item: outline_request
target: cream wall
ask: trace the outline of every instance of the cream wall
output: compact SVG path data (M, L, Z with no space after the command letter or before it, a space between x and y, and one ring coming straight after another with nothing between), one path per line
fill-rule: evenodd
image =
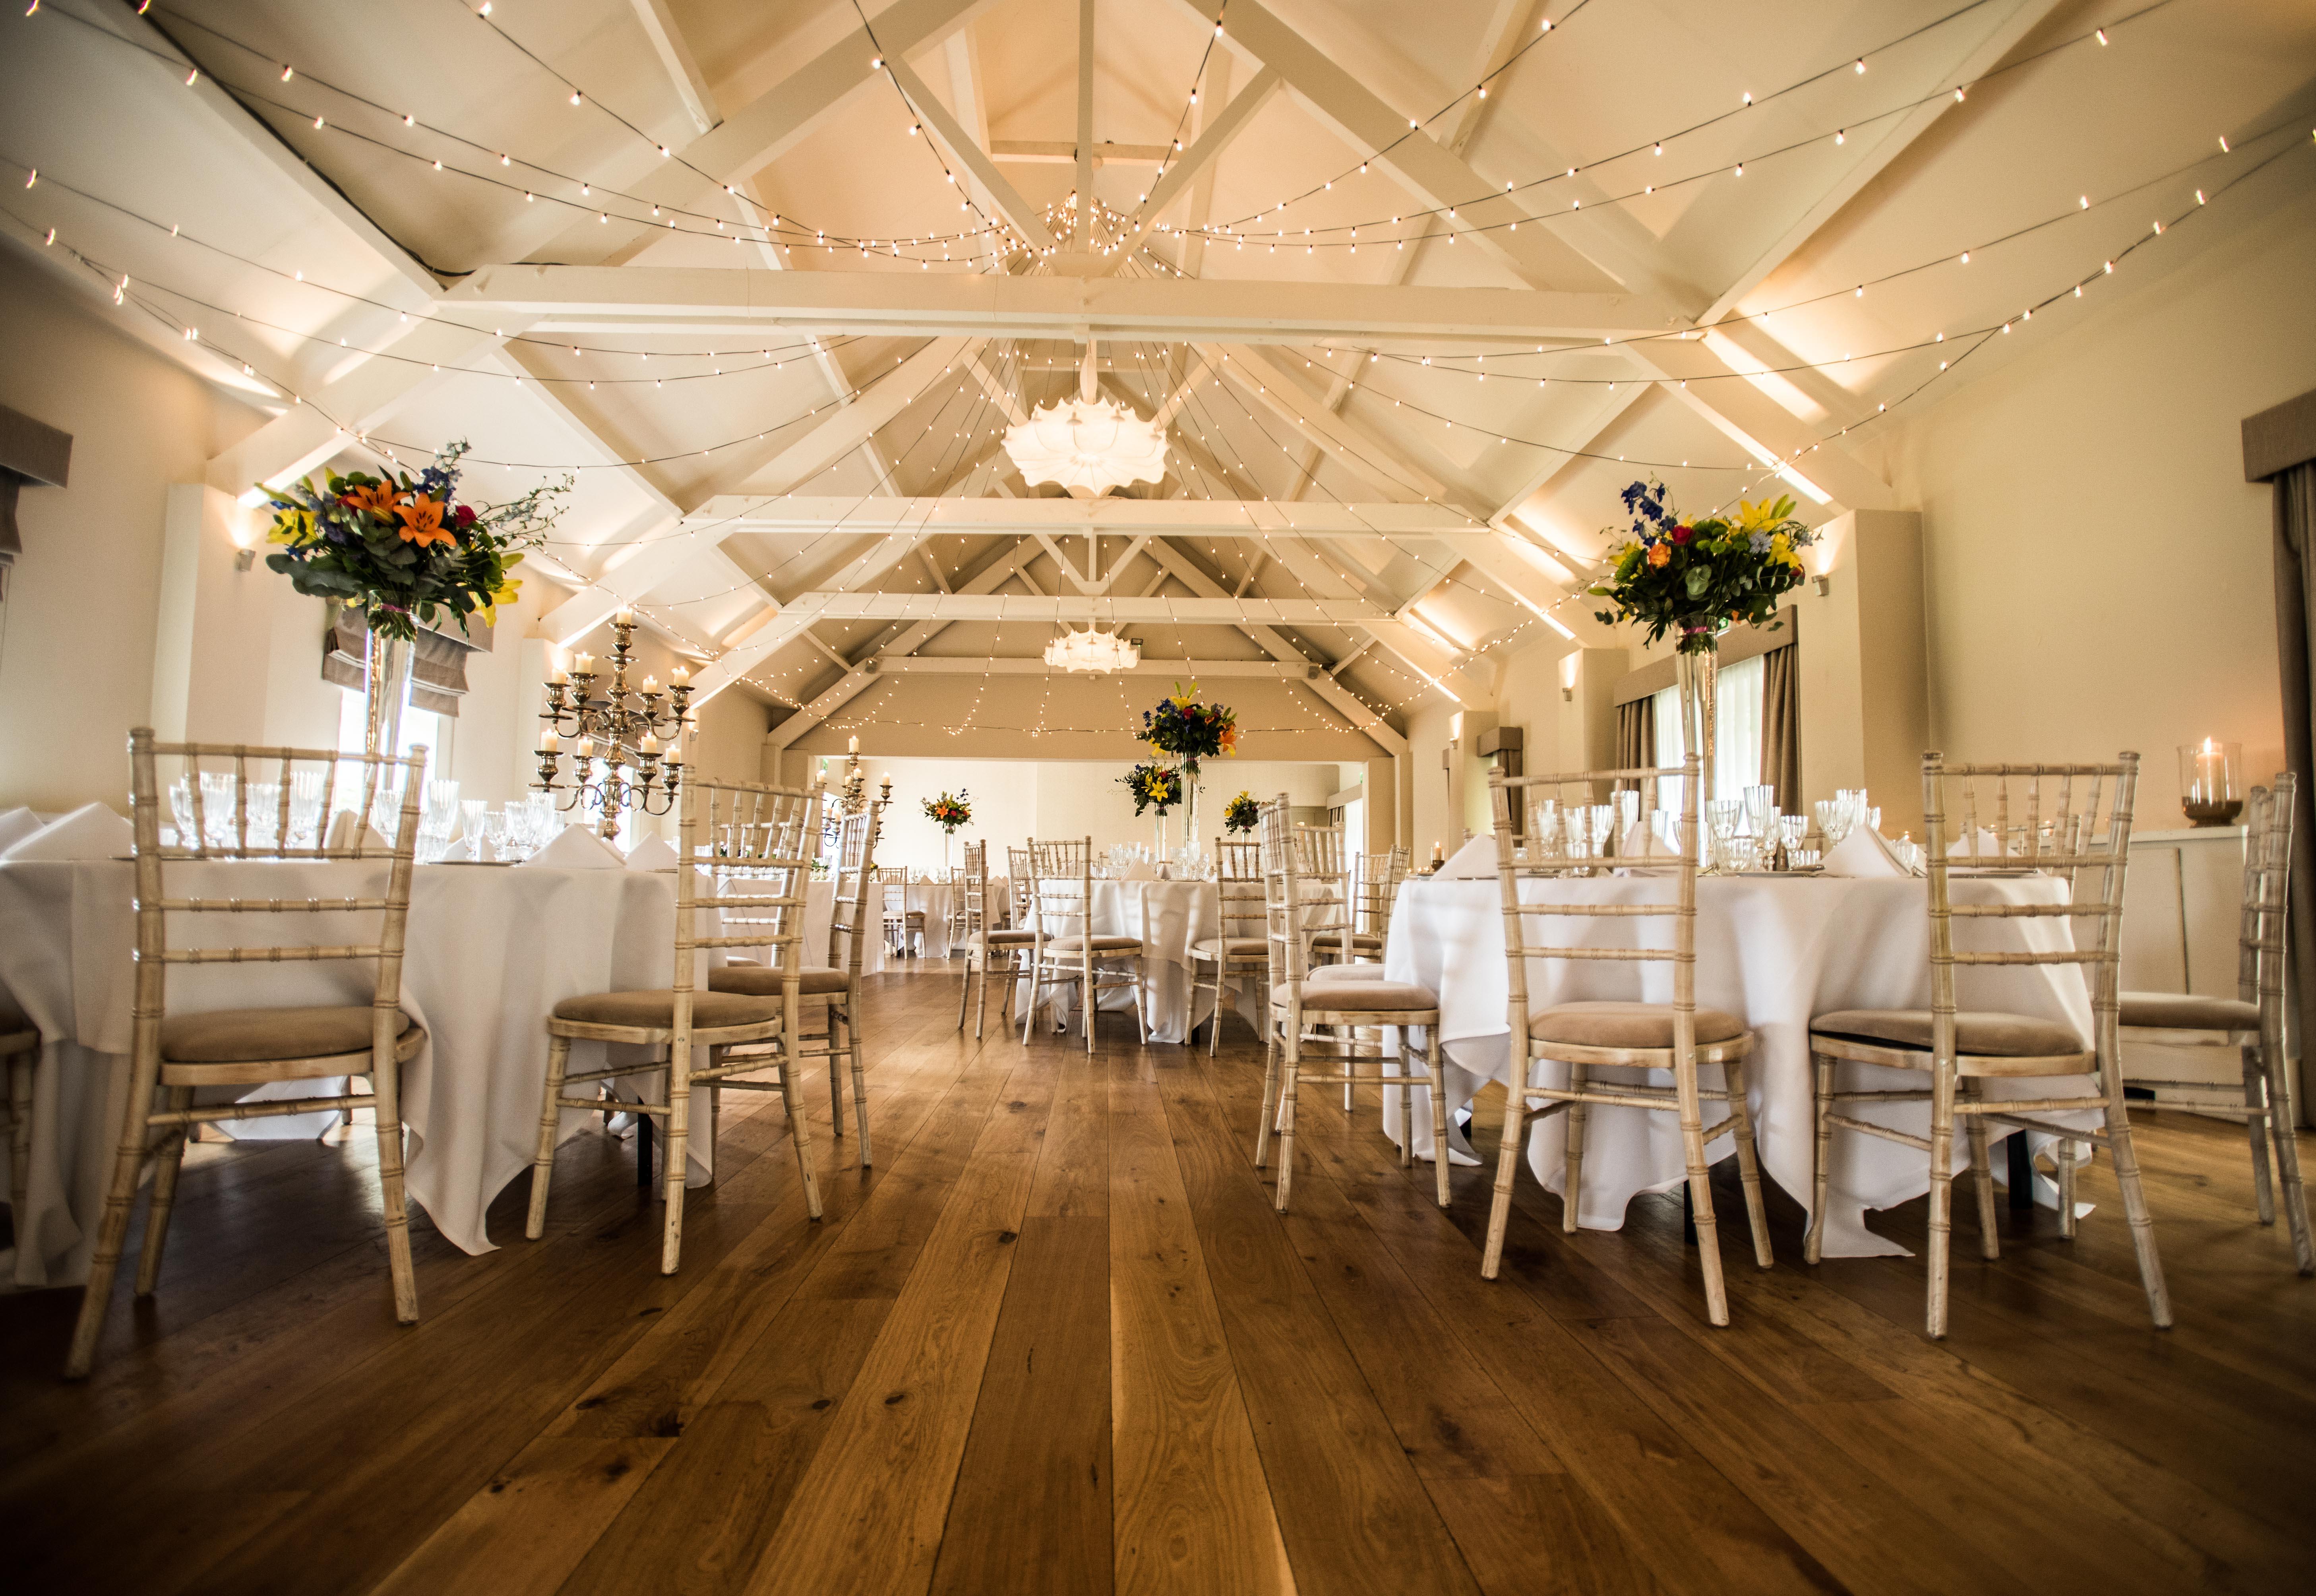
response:
M1956 758L2093 759L2133 748L2144 756L2139 825L2179 824L2175 747L2207 736L2242 742L2254 780L2281 768L2283 751L2274 626L2269 487L2242 481L2240 420L2316 386L2316 199L2304 199L2173 272L2133 290L2088 321L1896 430L1885 450L1899 504L1922 511L1926 555L1931 729L1935 745Z
M17 516L24 548L0 609L0 808L23 804L46 812L100 800L126 808L128 731L151 718L154 703L156 618L162 592L165 521L170 484L200 481L209 458L263 424L263 415L230 399L107 325L100 314L6 251L0 251L0 402L73 436L68 486L23 488Z

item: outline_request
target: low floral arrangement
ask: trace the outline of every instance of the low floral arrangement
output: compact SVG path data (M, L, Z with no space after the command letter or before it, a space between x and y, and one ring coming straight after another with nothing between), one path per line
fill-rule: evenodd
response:
M971 821L971 810L966 791L952 795L945 791L935 797L922 801L922 810L926 817L940 826L948 834Z
M1710 516L1686 522L1665 504L1666 486L1653 479L1630 484L1620 496L1633 518L1628 531L1608 530L1613 574L1590 593L1610 600L1615 607L1597 613L1602 623L1641 622L1652 645L1677 629L1680 653L1711 652L1723 630L1739 621L1765 626L1774 621L1780 596L1800 585L1805 575L1799 550L1816 540L1810 529L1794 517L1795 502L1789 497L1739 504L1734 517Z
M449 444L416 478L404 472L390 479L362 473L326 474L326 487L317 487L310 477L274 494L268 568L290 576L297 593L337 600L361 612L372 632L409 641L421 622L432 627L444 616L493 621L496 606L514 602L521 584L508 575L557 517L573 479L541 485L506 504L458 503L459 462L469 447L464 441Z
M1183 780L1180 767L1153 762L1136 765L1120 780L1134 794L1136 817L1154 804L1162 816L1182 800Z
M1136 734L1137 739L1176 759L1189 778L1196 780L1202 759L1234 756L1238 736L1234 711L1218 704L1198 701L1195 681L1185 692L1178 682L1176 693L1144 714L1142 729Z
M1243 790L1227 804L1224 815L1225 830L1235 833L1249 833L1254 830L1260 819L1260 806L1249 790Z

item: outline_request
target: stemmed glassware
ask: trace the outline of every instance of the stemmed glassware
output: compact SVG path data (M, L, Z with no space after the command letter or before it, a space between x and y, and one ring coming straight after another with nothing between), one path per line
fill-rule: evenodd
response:
M1706 822L1712 844L1711 860L1716 867L1724 870L1736 867L1737 856L1736 839L1743 811L1741 800L1715 799L1706 805Z
M462 825L461 835L467 845L469 861L479 861L482 856L483 835L483 819L488 808L487 801L479 799L463 800L459 806Z

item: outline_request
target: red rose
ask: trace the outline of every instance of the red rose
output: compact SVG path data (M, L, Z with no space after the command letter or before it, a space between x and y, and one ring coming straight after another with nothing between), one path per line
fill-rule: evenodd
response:
M461 529L470 526L476 519L476 513L471 506L462 504L458 506L455 514L455 523Z
M1670 536L1673 542L1677 544L1685 545L1692 539L1694 534L1693 528L1687 525L1677 525L1671 530Z

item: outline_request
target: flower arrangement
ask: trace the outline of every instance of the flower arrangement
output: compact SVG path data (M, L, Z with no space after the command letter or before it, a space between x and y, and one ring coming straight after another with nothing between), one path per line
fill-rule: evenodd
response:
M968 823L972 816L967 792L962 790L954 796L945 791L934 798L923 800L922 807L925 816L949 833Z
M1149 807L1154 805L1162 817L1183 798L1183 779L1179 767L1154 762L1137 764L1125 776L1119 779L1134 795L1137 818Z
M1249 790L1243 789L1227 805L1224 813L1224 822L1225 830L1235 833L1252 833L1259 823L1260 806Z
M273 495L268 568L289 576L298 593L335 599L360 611L372 632L410 641L421 621L431 626L443 614L458 618L462 631L470 614L492 622L497 606L513 602L521 584L508 574L523 557L521 550L541 542L573 481L540 485L506 504L458 503L459 462L469 447L464 441L450 443L415 479L405 472L387 479L364 473L328 474L321 488L309 477Z
M1798 586L1805 575L1799 550L1816 540L1808 527L1794 517L1795 502L1789 497L1739 504L1735 516L1709 516L1686 522L1665 504L1666 486L1653 479L1627 486L1621 497L1633 520L1626 532L1610 529L1612 575L1589 592L1611 601L1615 608L1597 612L1607 625L1630 620L1644 624L1652 645L1677 629L1680 653L1711 652L1723 630L1740 620L1760 626L1774 620L1779 596Z
M1172 755L1190 780L1197 780L1201 759L1234 756L1238 738L1234 710L1221 705L1198 701L1198 687L1194 681L1186 692L1177 682L1176 692L1143 715L1143 728L1135 736L1161 753Z

